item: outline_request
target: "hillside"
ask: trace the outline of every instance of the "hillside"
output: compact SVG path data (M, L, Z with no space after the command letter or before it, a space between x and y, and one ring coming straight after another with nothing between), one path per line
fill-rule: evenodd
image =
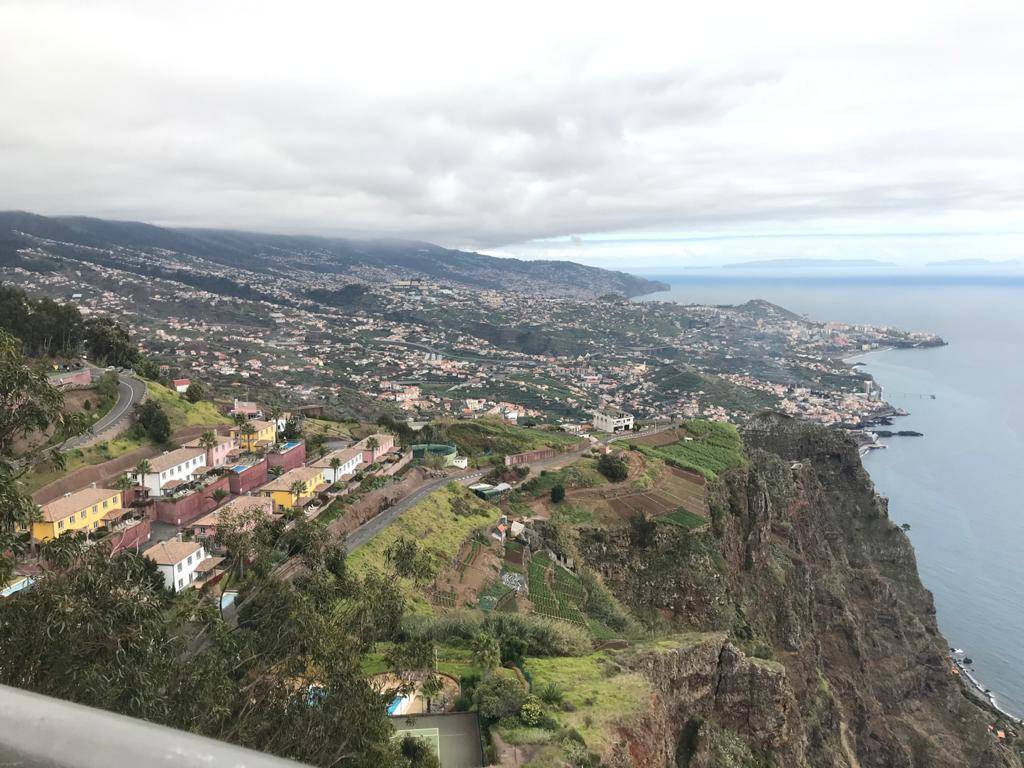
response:
M595 296L610 293L634 296L668 288L662 284L621 272L611 271L564 261L527 261L443 248L429 243L394 239L353 239L216 230L165 228L137 222L121 222L82 217L45 217L23 212L0 212L0 264L14 265L37 258L17 255L20 249L35 248L58 253L67 249L89 249L97 262L134 271L144 266L133 259L133 254L174 255L257 272L272 272L285 267L303 271L346 275L371 284L413 278L537 294ZM256 291L235 285L248 298L256 298ZM227 294L231 286L218 285Z

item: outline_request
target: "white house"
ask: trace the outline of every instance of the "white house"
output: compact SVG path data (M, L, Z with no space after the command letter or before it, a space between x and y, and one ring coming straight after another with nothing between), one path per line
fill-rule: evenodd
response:
M136 472L130 473L135 484L144 486L148 489L151 496L162 496L165 489L169 490L191 479L206 467L206 451L201 448L180 448L148 460L150 471L143 476Z
M204 546L199 542L189 542L174 539L158 543L144 551L144 556L156 563L167 587L175 592L179 592L191 586L197 580L197 569L207 556Z
M615 432L632 430L634 423L634 416L615 408L603 408L593 411L593 421L594 427L598 430L611 433Z
M344 478L353 474L363 462L365 452L359 447L354 446L349 448L338 450L328 454L314 462L310 466L318 469L322 469L326 482L333 484ZM336 471L331 466L331 461L336 458L341 462Z
M174 379L172 383L175 390L178 394L185 394L190 386L190 380L186 378L181 379Z

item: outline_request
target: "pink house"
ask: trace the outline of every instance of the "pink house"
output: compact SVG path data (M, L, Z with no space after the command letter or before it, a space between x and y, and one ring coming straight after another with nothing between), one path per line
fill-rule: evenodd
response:
M351 447L364 452L363 463L370 464L382 456L393 450L395 445L394 436L388 433L379 433L368 436ZM376 447L371 449L368 444L372 438L376 442Z
M229 457L238 447L236 438L232 436L215 435L217 444L211 448L206 449L206 467L218 467L222 466L227 462ZM184 447L191 448L201 448L201 438L196 438L184 444Z

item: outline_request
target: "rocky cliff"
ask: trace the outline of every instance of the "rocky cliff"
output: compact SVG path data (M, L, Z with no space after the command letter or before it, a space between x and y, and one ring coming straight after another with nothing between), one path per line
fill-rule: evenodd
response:
M624 528L582 530L579 551L625 604L649 618L698 635L680 647L634 654L629 663L648 677L655 692L645 712L623 725L619 740L603 759L613 766L789 766L864 768L1006 768L1022 765L1014 749L997 743L988 728L996 718L965 695L952 670L936 623L932 598L919 581L913 549L904 533L888 519L886 501L876 493L853 444L842 434L775 415L756 419L743 433L750 466L723 474L711 487L711 524L694 532L641 519Z

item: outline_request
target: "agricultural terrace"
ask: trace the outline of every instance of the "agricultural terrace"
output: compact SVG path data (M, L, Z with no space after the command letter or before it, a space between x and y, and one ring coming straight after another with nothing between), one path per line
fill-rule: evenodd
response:
M386 551L394 542L403 537L416 542L429 556L436 574L447 567L457 555L464 541L476 529L495 522L500 514L496 507L480 499L457 483L449 483L441 489L430 494L349 556L348 563L355 573L365 573L372 570L387 572ZM425 594L408 579L401 578L403 591L412 604L413 610L431 611Z
M574 447L579 443L579 439L559 431L516 426L505 424L500 419L482 418L477 420L465 421L435 422L433 425L438 433L447 437L439 442L454 442L467 456L474 457L489 455L506 455L547 448L566 450Z
M714 481L719 473L732 469L746 466L746 460L743 454L741 439L735 426L725 423L700 420L693 420L676 430L638 439L631 443L631 447L649 457L660 459L672 466L699 473L709 481Z
M595 460L586 457L556 472L550 472L531 478L509 499L514 512L535 515L573 526L612 525L643 515L657 518L685 511L706 521L708 514L706 496L706 480L703 475L675 467L660 458L636 451L626 453L629 475L625 482L611 483L595 470ZM556 503L550 500L550 488L558 484L566 488L565 500Z

